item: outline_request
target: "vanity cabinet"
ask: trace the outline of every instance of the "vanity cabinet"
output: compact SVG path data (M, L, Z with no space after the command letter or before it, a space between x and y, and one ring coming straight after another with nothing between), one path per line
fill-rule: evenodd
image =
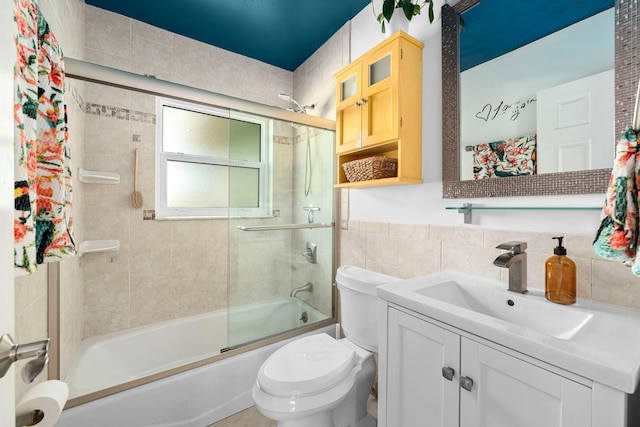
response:
M357 187L422 182L422 153L422 43L404 33L399 31L347 66L336 74L336 130L336 147L338 170L337 187ZM398 177L349 183L341 165L347 162L373 156L391 157L398 160Z
M482 340L428 320L418 314L382 304L386 328L382 334L383 341L380 349L379 426L396 427L555 427L581 427L592 426L592 391L589 381L567 372L566 376L556 370L549 370L543 363L535 364L514 352L493 343Z

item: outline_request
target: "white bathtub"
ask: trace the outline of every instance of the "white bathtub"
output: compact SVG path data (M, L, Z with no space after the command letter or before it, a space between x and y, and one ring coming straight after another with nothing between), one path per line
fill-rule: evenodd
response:
M250 391L260 366L269 355L287 341L277 343L222 360L65 410L61 416L58 427L168 426L201 427L206 426L252 405ZM76 360L65 380L69 385L71 398L160 372L217 354L230 343L227 337L229 327L227 309L88 339L83 341ZM232 344L250 341L266 335L276 334L305 324L300 319L303 312L307 312L309 325L327 317L295 298L283 298L235 308L231 312ZM335 324L311 333L326 332L335 337Z

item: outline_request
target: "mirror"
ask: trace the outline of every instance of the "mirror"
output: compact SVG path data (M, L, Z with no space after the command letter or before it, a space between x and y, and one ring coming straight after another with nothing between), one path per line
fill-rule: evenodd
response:
M499 105L500 99L485 99L477 95L475 101L484 105L463 105L464 95L459 88L466 87L460 73L462 63L466 68L466 58L460 58L460 16L474 6L483 8L479 0L463 0L452 6L444 5L442 11L443 120L443 198L481 197L599 193L605 191L612 163L612 156L600 163L594 163L591 170L572 170L578 167L570 163L563 166L571 172L556 172L545 166L534 174L514 176L507 174L498 179L475 179L468 171L473 171L470 157L464 167L461 158L467 145L473 147L472 137L484 132L486 140L476 141L482 143L509 139L539 132L535 124L527 124L526 113L535 113L538 95L541 88L527 89L520 92L513 92L515 98L521 98L517 127L509 122L515 109L505 110L501 126L491 122L492 130L480 132L464 130L462 124L470 121L469 116L477 121L476 113L483 117L482 111L490 103ZM609 138L610 144L602 151L613 153L616 137L631 121L634 99L630 92L634 93L638 72L638 68L615 69L616 86L615 101L615 127L610 123ZM619 19L615 22L616 51L615 60L618 64L623 63L625 55L630 57L631 53L618 48L618 44L622 45L624 37L634 36L632 18L625 18L633 15L621 13L621 9L637 6L617 2L615 12ZM479 50L481 45L491 49L492 43L482 40L474 40ZM605 40L602 50L611 49L613 40ZM489 118L497 111L500 116L500 109L493 105ZM554 83L562 83L583 77L579 76ZM466 180L460 179L463 168L466 172ZM624 84L620 83L623 72L626 77ZM605 19L614 19L611 11ZM603 72L597 69L587 75ZM604 156L591 154L599 159ZM611 61L603 67L611 67ZM516 104L506 100L504 104ZM580 156L572 155L572 161Z

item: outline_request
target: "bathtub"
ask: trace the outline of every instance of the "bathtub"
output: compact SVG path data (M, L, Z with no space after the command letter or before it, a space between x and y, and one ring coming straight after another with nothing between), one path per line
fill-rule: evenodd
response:
M296 298L283 298L234 308L228 317L227 309L86 339L82 343L75 361L66 378L72 398L164 371L215 355L231 344L251 341L326 319L326 316ZM63 411L57 427L163 426L200 427L206 426L253 405L250 391L260 366L272 352L290 340L285 340L155 381L89 402ZM331 325L309 333L325 332L336 337L336 325ZM307 313L307 323L301 319L303 311ZM227 339L229 328L233 332L231 341Z

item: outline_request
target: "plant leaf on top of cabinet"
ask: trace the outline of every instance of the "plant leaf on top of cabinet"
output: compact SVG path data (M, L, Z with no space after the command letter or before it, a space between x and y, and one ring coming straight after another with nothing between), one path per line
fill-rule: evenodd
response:
M381 43L344 68L336 74L337 91L336 120L337 139L336 144L338 171L336 187L360 187L415 183L422 183L422 43L399 30ZM397 160L397 177L349 182L342 165L348 162L381 155Z

